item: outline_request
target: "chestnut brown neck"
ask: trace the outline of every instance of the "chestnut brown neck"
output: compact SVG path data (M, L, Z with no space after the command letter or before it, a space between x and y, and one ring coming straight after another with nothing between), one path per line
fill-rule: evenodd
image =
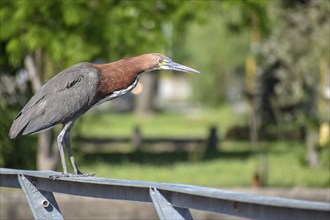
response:
M124 90L126 94L126 92L135 87L132 84L136 83L137 78L141 73L146 71L151 68L153 64L149 63L146 55L140 55L142 56L133 57L124 59L114 62L106 64L94 64L94 67L99 71L100 77L98 88L98 93L96 103L101 99L114 93L114 92ZM127 87L130 89L126 91Z

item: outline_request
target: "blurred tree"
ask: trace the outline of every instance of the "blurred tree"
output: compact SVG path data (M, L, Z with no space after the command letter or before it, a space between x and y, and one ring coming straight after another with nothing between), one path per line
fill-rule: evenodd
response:
M280 7L273 7L271 17L277 20L277 24L273 29L269 38L262 43L260 53L261 65L260 89L261 99L259 111L262 119L262 123L263 131L267 131L275 122L278 126L280 133L286 133L290 129L291 133L298 130L299 126L303 126L307 128L306 142L308 147L308 160L310 165L315 166L318 164L318 157L315 148L317 144L317 129L320 117L317 110L317 98L319 95L319 87L320 63L325 62L329 68L330 40L330 1L316 1L301 0L297 1L293 1L289 4L285 0Z
M263 101L260 107L264 126L276 122L280 125L296 124L293 122L298 121L304 124L308 120L317 118L317 100L319 83L320 61L329 61L329 53L330 21L329 17L330 9L330 3L325 1L298 1L289 8L285 2L283 7L272 7L272 18L278 20L277 24L273 29L271 35L261 44L260 57L262 62L260 82L262 85L260 89Z
M258 33L251 37L260 38L261 34L265 35L269 32L269 28L267 24L268 20L266 8L266 3L259 1L212 1L210 9L203 22L197 23L193 23L189 28L188 37L184 46L192 62L198 66L201 71L207 75L207 77L198 78L195 81L194 93L199 101L207 105L216 106L222 103L226 98L227 92L231 90L229 82L234 78L240 78L244 77L244 65L246 58L250 53L250 30L255 27ZM218 88L211 91L210 88ZM177 48L182 48L179 44Z
M191 60L200 67L201 72L205 73L204 77L196 79L195 90L198 100L207 105L219 105L225 98L225 92L231 90L229 80L235 73L243 80L243 70L245 63L250 83L246 86L248 95L253 101L255 120L254 124L256 140L258 140L259 132L265 135L271 133L277 138L284 134L296 138L303 133L302 125L308 127L310 131L315 130L318 120L317 105L320 65L329 67L329 27L330 1L305 0L279 1L261 1L248 0L244 1L214 1L204 24L192 24L189 29L189 34L185 46L191 55ZM309 160L311 164L315 163L315 150L310 150ZM312 131L308 136L313 139L306 142L315 144L315 136ZM330 110L327 108L327 118Z
M159 15L155 15L151 12L147 15L151 15L148 19L153 20L157 17L157 22L161 29L159 34L168 41L163 45L163 51L170 56L174 54L176 58L176 62L180 62L186 58L180 52L182 47L177 48L176 46L182 43L186 38L186 33L187 25L193 21L200 20L206 15L206 12L209 7L209 2L205 1L163 1L156 1L168 16ZM153 72L151 73L147 73L143 75L140 81L143 86L142 93L136 97L136 101L135 113L140 116L153 114L155 110L155 99L157 94L158 82L158 74ZM145 5L150 5L150 1L145 1Z
M198 9L202 9L206 5L202 2L172 1L93 1L86 0L74 1L45 1L39 0L29 1L17 0L19 1L1 0L0 5L0 15L1 27L0 44L4 45L5 51L0 58L1 64L7 55L11 65L18 67L23 63L29 74L32 81L32 87L36 92L40 85L62 69L82 61L103 60L116 60L131 55L153 52L164 52L169 48L171 37L167 32L167 27L172 26L179 30L184 30L185 24L196 17ZM51 137L53 132L42 132L39 137L38 164L38 169L54 169L57 163L57 153L53 154ZM13 118L3 118L8 121Z

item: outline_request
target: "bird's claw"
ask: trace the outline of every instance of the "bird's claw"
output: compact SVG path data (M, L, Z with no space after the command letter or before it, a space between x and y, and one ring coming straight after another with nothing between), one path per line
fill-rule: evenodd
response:
M58 175L53 175L49 176L50 179L55 180L59 178L66 177L91 177L96 175L94 174L89 174L78 172L80 173L75 174L67 173L62 173Z
M52 175L48 177L52 180L55 180L62 177L69 177L69 174L66 174L62 173L58 175Z
M72 174L72 177L92 177L96 175L97 174L89 174L83 173L80 173L76 174Z

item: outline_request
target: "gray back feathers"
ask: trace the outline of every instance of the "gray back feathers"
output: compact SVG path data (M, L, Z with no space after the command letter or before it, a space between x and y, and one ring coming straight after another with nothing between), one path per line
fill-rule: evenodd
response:
M45 84L40 89L29 101L17 116L13 123L9 133L11 138L16 138L20 136L38 132L45 129L50 128L58 124L64 124L70 121L74 121L78 117L94 105L94 97L97 92L97 88L99 77L98 73L91 63L79 63L63 71L52 78Z

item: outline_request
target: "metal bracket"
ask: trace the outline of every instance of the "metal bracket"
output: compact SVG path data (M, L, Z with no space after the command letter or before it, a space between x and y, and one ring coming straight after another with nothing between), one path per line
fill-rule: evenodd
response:
M185 208L172 206L172 204L155 188L150 188L149 194L156 209L158 215L161 220L171 219L172 220L192 220L192 216L189 210L190 209Z
M45 191L37 189L34 183L29 178L24 176L24 175L19 174L18 176L18 180L29 204L31 210L35 219L64 219L59 208L54 196L52 192Z

